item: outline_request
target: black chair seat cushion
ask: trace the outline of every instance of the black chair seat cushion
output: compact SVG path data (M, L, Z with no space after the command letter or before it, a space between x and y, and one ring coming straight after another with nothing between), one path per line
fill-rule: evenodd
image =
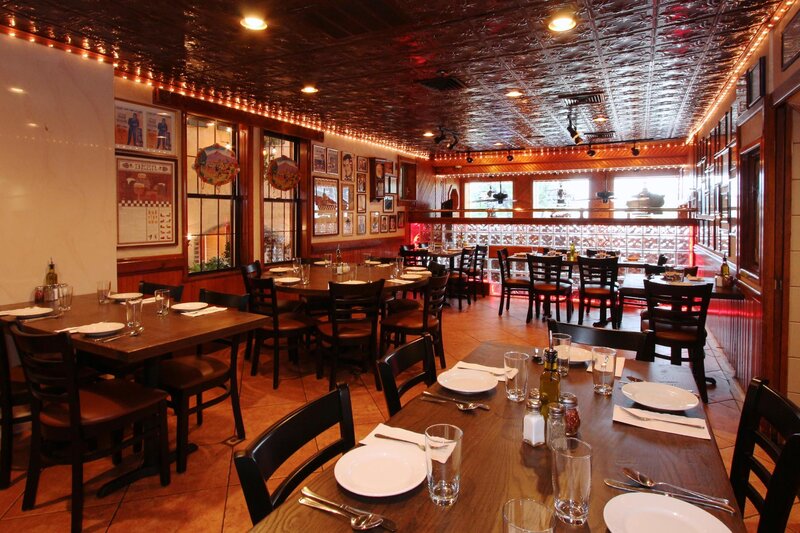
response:
M79 390L81 412L81 424L85 427L100 425L154 409L157 404L166 398L166 393L158 389L152 389L124 379L100 380ZM40 415L41 425L68 430L70 424L68 410L66 404L56 404L50 403L43 406Z
M505 279L504 284L506 286L524 288L528 288L530 285L530 280L523 278L510 277Z
M533 285L534 290L544 292L568 292L572 290L572 283L570 282L547 283L541 282L535 282Z
M229 373L229 365L213 357L198 357L194 354L162 361L159 365L159 378L160 386L166 389L179 391L191 389L215 379L222 379Z
M351 341L369 338L372 332L370 322L362 323L355 322L351 323L339 324L338 331L338 337L342 340ZM318 324L317 328L320 334L327 340L333 339L333 324L328 322Z
M421 308L421 302L417 300L404 298L402 299L396 299L388 301L386 305L387 311L389 314L393 314L402 312L418 310Z
M681 343L692 344L700 340L698 329L695 327L682 327L684 328L663 330L656 331L654 336L657 344L659 340L676 343ZM650 320L641 320L641 329L643 332L650 329Z
M581 293L589 296L602 297L610 297L612 292L610 288L606 287L592 286L586 286L581 289Z
M288 313L294 313L299 311L303 307L304 303L299 300L287 300L277 299L277 309L279 314Z
M278 318L278 332L294 332L306 329L312 328L316 325L316 321L312 318L303 314L291 313L284 314L280 314ZM274 328L271 321L264 326L262 326L262 329L272 332Z
M421 312L417 311L408 311L410 312L399 313L389 316L382 320L381 324L383 328L395 328L411 330L420 330L423 326L423 316ZM439 322L435 317L428 317L428 330L432 331L438 328Z

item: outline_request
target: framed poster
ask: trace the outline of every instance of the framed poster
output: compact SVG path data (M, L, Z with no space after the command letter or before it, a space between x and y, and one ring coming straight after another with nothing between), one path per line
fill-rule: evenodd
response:
M344 211L342 215L343 219L343 228L342 232L343 236L352 236L354 228L353 219L353 214L348 212Z
M364 173L368 172L368 159L365 157L358 156L357 159L357 166L356 168L357 172Z
M392 194L396 195L398 192L398 181L395 175L386 174L384 180L385 185L384 188L384 194Z
M391 161L385 160L384 163L384 173L387 174L394 174L394 163Z
M362 193L366 193L367 185L367 174L358 172L356 175L356 184L357 192Z
M383 233L387 233L389 230L389 225L388 218L389 220L389 215L381 215L380 220L380 232Z
M786 70L800 55L800 12L795 14L785 27L781 35L781 48L782 70Z
M324 146L317 145L313 145L313 163L312 168L313 172L318 173L324 173L327 171L326 158L326 150Z
M354 182L354 159L352 154L347 152L342 152L342 156L341 167L342 173L341 177L342 181Z
M372 211L370 214L370 233L375 234L380 233L380 211Z
M176 187L176 165L174 161L116 155L117 212L117 243L119 247L136 246L167 245L176 243L175 221Z
M364 194L358 194L357 197L357 212L360 213L366 213L367 209L366 195Z
M339 150L331 148L327 148L326 152L327 160L327 164L326 173L336 175L338 178L339 174Z
M363 235L367 233L366 220L366 215L357 215L357 228L356 233L359 235Z
M406 211L398 211L397 216L397 229L401 229L405 227Z
M163 156L173 157L177 156L177 144L172 137L176 123L176 112L171 110L141 105L123 101L115 100L115 126L114 130L115 142L115 148L119 150L142 152Z
M387 194L383 198L383 211L387 213L394 212L394 195Z
M344 185L344 183L341 187L341 211L353 211L355 206L354 201L353 185Z
M395 215L388 215L388 223L389 227L388 231L391 232L396 232L397 230L397 216Z
M338 215L338 180L329 178L314 176L314 222L313 235L317 236L324 235L337 235L339 232Z

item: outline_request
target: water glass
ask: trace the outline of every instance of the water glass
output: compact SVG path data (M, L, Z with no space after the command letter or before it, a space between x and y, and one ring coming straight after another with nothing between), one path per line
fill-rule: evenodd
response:
M58 311L60 308L59 285L46 285L44 288L44 303L49 306L51 306L54 310Z
M310 283L311 271L311 265L305 264L307 265L301 265L300 270L300 275L302 285L307 285Z
M557 360L557 365L558 373L562 376L568 376L570 358L571 342L571 336L567 334L557 333L552 334L553 346L558 353Z
M97 291L98 303L102 304L107 303L108 299L108 295L110 294L110 281L97 281Z
M154 295L156 307L156 311L157 315L161 316L165 316L169 313L170 305L170 300L171 294L169 289L159 289L154 291Z
M397 257L396 260L396 268L399 273L402 273L404 268L404 258L402 257Z
M509 400L516 402L523 402L526 398L527 392L528 370L528 361L531 357L525 353L512 351L504 353L504 367L506 375L505 387L506 391L506 395Z
M605 347L592 347L592 373L595 393L607 396L612 394L615 376L616 350Z
M332 266L333 262L333 254L331 253L324 253L323 256L324 261L327 267L328 267Z
M126 314L126 322L127 326L133 328L141 326L142 317L143 299L141 298L125 300Z
M296 275L299 275L302 264L302 262L301 258L294 258L292 262L293 273Z
M447 424L437 424L429 427L425 430L425 439L428 489L431 500L437 505L444 507L448 507L454 504L458 497L460 487L462 442L463 432L460 428Z
M73 296L73 287L67 284L61 284L58 286L59 296L59 303L61 311L67 311L71 309L71 304Z
M552 444L552 478L555 513L562 522L574 525L582 525L587 521L589 514L589 504L591 485L591 447L587 443L575 438L558 438Z
M506 502L503 508L503 529L504 533L551 533L553 530L553 511L547 506L532 499L519 498L510 500Z

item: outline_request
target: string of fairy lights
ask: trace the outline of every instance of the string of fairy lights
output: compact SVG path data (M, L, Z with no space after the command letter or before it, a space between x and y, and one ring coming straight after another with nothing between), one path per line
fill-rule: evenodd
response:
M631 167L629 166L596 168L576 168L552 170L505 171L490 172L482 173L457 173L435 174L436 179L485 178L494 178L539 175L552 175L583 174L601 171L616 172L630 171L634 170L639 171L664 170L678 170L682 171L686 169L688 165L680 164L669 164L665 165L655 165Z

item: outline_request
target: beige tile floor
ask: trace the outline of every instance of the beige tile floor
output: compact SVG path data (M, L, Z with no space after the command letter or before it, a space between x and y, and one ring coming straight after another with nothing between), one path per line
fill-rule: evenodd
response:
M190 456L187 473L179 475L173 472L170 486L160 487L156 477L142 480L105 498L97 498L93 492L106 481L119 473L108 460L98 460L86 466L87 496L84 523L85 531L144 531L151 529L163 533L174 531L245 531L251 526L232 460L233 453L248 443L231 441L233 426L229 402L207 409L203 426L191 425L190 439L199 445L199 450ZM446 310L444 318L444 342L448 367L463 358L482 342L494 340L526 347L545 345L546 328L539 320L525 325L526 301L514 298L510 312L497 317L498 297L481 298L460 312L455 308ZM273 391L271 384L271 356L265 352L257 377L242 371L241 398L243 415L248 438L252 438L286 414L327 391L327 379L316 380L310 360L302 355L299 366L283 361L280 388ZM21 511L21 495L24 488L27 438L24 433L15 440L15 468L12 487L0 492L0 531L67 531L69 522L69 467L57 466L44 469L35 510ZM733 371L715 340L711 339L707 348L706 373L717 378L717 386L709 391L710 401L706 409L723 458L729 469L743 395L733 377ZM337 379L348 383L351 391L357 438L363 437L378 423L387 420L388 416L382 394L376 391L371 373L360 374L356 368L342 367ZM627 309L623 321L623 329L638 329L638 308ZM800 533L800 510L793 514L789 531ZM269 485L274 486L292 467L291 463L281 468ZM745 514L751 517L747 526L755 531L755 509L748 507ZM313 441L301 453L313 453L318 443ZM130 456L120 468L130 467L136 461ZM171 416L171 433L174 446L174 420Z

